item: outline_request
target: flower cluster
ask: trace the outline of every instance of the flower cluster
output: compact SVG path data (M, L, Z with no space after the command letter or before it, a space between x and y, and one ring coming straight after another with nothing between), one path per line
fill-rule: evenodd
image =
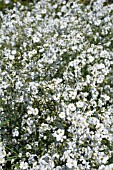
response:
M5 148L1 142L0 143L0 164L4 164L5 163L5 159L6 153Z
M43 0L24 6L19 3L15 3L13 9L7 9L3 12L0 12L0 102L0 137L3 144L4 148L0 146L0 168L5 170L10 167L11 170L69 170L97 170L112 169L113 165L113 103L113 91L112 87L113 79L112 75L113 43L113 4L106 5L105 0L97 0L85 6L77 1L69 0L70 1L60 0L54 1L47 0Z

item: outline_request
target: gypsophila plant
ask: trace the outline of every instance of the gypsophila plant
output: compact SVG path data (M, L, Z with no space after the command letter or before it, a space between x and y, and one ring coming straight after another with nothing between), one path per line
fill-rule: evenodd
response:
M63 1L59 0L55 1L45 0L41 0L24 7L20 2L15 3L13 9L5 9L5 12L0 11L0 141L0 170L91 170L113 170L113 67L113 4L108 4L106 0L100 0L92 1L86 5L80 3L76 0Z

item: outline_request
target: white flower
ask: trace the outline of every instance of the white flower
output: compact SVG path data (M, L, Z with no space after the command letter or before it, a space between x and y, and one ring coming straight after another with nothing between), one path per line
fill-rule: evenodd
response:
M16 50L12 50L12 55L15 55L16 54Z
M26 147L26 149L32 149L31 145L29 144L27 144Z
M101 20L97 20L93 23L97 26L99 26L101 24Z
M109 165L109 170L112 170L113 168L113 163Z
M53 158L58 158L58 160L60 156L58 155L60 154L55 153L53 156Z
M69 97L73 99L75 99L77 95L77 90L73 90L75 91L70 91L69 93Z
M91 80L91 76L89 75L87 75L86 78L87 83L89 83L90 85Z
M71 47L73 51L76 51L77 50L77 46L78 45L74 46Z
M53 136L57 138L56 139L57 141L61 141L62 143L63 139L64 137L65 139L64 134L64 130L62 129L58 129L58 130L54 132Z
M51 159L50 158L48 165L48 169L53 169L55 165L53 160Z
M70 148L69 150L64 151L63 155L61 159L61 160L68 159L71 153L71 152ZM69 145L70 147L70 142ZM72 148L71 147L71 149L72 149Z
M44 48L43 48L38 51L41 53L44 51Z
M104 75L102 75L97 78L97 83L102 83L104 79Z
M18 156L20 159L22 157L22 153L19 153Z
M65 90L65 92L63 92L63 96L64 100L68 101L69 97L68 98L68 94Z
M71 111L75 111L76 109L75 105L72 103L71 102L68 106L69 110Z
M5 4L9 4L10 2L10 0L4 0Z
M102 161L103 164L106 164L108 159L109 159L109 156L108 155L104 156L104 157Z
M27 111L28 115L33 114L34 109L30 106L26 107L28 108L28 113Z
M63 112L62 111L59 115L60 118L63 119L65 118L65 113Z
M20 168L21 170L28 169L28 163L23 161L21 162L20 163Z
M105 170L106 165L105 167L105 165L101 165L99 168L99 170Z
M77 168L77 163L76 159L72 159L69 157L68 157L66 165L68 168L73 168L71 167Z
M38 115L39 111L36 107L33 112L33 115Z
M36 54L37 52L37 50L35 49L33 49L32 54Z
M44 160L44 156L42 156L39 160L40 165L44 165L47 166L49 164Z
M28 110L28 113L29 115L33 113L32 112L31 110Z
M3 164L5 162L5 158L6 154L5 148L2 144L2 142L0 142L0 164Z
M53 99L56 101L60 99L60 93L53 95Z
M105 95L100 95L106 100L104 101L109 101L110 99L110 97L108 95L104 94Z
M76 104L77 107L79 108L83 108L84 106L84 102L80 101L79 100Z
M99 168L99 170L112 170L113 168L113 164L109 164L111 165L101 165Z
M30 170L39 170L39 166L37 165L37 161L36 161L34 162L33 163L33 169Z
M94 61L94 57L90 56L88 57L89 61L89 62L93 62Z
M38 108L36 108L28 107L28 114L31 115L32 114L36 116L36 114L37 116L39 111Z
M14 60L15 56L14 58L14 55L9 55L9 58L10 60Z
M67 8L66 9L66 5L63 5L61 9L61 12L66 12Z
M15 137L19 135L19 133L18 128L15 128L12 133L13 137Z
M0 164L3 164L5 161L4 157L1 155L0 156Z
M43 14L46 14L47 10L46 12L46 9L44 9L40 12Z
M101 105L105 105L104 104L100 98L98 101L98 106L101 107L103 106Z
M37 36L33 36L33 42L36 43L40 42L40 40Z
M16 87L16 89L20 89L22 86L23 85L21 81L17 81L15 85Z
M61 166L57 166L57 167L52 170L62 170Z
M0 166L0 170L3 170L2 166Z

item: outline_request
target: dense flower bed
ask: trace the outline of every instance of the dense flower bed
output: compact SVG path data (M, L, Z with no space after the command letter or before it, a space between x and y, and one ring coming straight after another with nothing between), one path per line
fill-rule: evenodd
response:
M112 170L113 166L113 88L112 70L113 60L113 4L106 5L105 0L98 0L86 6L80 4L76 1L70 0L68 2L60 0L51 0L42 0L34 4L30 3L29 7L16 3L12 10L5 10L5 12L0 12L0 115L0 166L1 170L53 170Z

